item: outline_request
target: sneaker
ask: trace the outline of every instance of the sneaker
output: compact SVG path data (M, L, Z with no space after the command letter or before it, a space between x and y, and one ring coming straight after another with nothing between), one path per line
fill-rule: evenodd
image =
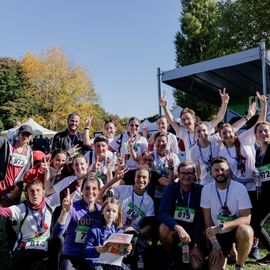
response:
M244 270L244 268L240 266L236 266L235 269L236 270Z
M259 260L260 258L259 248L258 247L259 243L259 239L255 237L254 236L253 244L251 250L249 254L249 257L255 259L255 260Z
M268 254L263 258L256 261L256 262L261 265L265 265L270 264L270 254Z
M260 255L259 248L257 247L252 247L251 251L249 255L249 257L255 259L255 260L259 260L260 259Z

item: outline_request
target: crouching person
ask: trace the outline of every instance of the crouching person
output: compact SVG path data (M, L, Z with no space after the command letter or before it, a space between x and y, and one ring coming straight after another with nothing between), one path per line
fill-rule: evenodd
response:
M195 168L190 162L184 161L178 167L178 177L179 181L168 185L164 192L160 206L158 218L161 223L159 230L159 236L164 249L164 254L170 255L170 258L167 258L167 263L177 262L180 257L178 245L186 248L191 251L183 257L182 263L189 263L192 269L202 269L204 262L204 258L202 250L203 244L203 230L204 228L202 211L200 207L200 202L202 187L201 185L194 182L195 178ZM164 266L164 268L168 268L168 266Z
M52 213L55 207L59 205L59 201L58 196L52 196L49 198L45 198L45 193L43 183L38 180L30 180L25 187L27 200L23 203L5 208L0 207L0 215L1 217L10 219L17 222L19 226L19 231L17 240L12 253L13 263L16 269L27 270L31 269L32 263L43 259L48 258L48 269L53 270L58 269L58 260L62 244L60 239L56 239L50 238L50 232Z
M253 231L250 225L251 213L251 203L245 186L231 179L232 174L228 163L225 158L219 157L221 158L215 158L212 162L212 176L214 177L215 181L203 187L201 199L201 205L203 211L206 229L206 237L212 242L212 250L209 256L209 269L226 269L227 257L235 242L237 247L236 264L235 270L239 270L244 269L243 266L247 258L253 243Z

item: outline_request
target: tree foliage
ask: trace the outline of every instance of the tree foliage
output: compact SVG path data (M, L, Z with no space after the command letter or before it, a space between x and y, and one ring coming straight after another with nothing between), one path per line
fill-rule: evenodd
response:
M92 85L90 78L84 69L79 66L73 66L63 52L58 48L52 47L47 49L44 53L37 55L33 53L27 53L22 60L22 68L25 74L28 84L27 98L29 101L29 105L32 109L34 119L38 119L39 123L53 130L60 130L66 127L66 120L69 113L76 112L81 116L83 122L89 113L94 117L93 122L93 126L96 130L100 127L106 114L99 104L99 99Z
M176 35L175 43L176 51L176 60L177 66L183 66L206 60L258 46L261 40L265 40L267 45L270 43L270 22L269 18L270 12L270 2L267 0L230 0L226 1L208 0L182 0L182 12L180 20L181 25L180 30ZM179 90L174 90L174 96L177 104L183 107L190 107L196 110L199 116L205 119L216 112L216 107L201 101L195 97L183 92Z
M22 117L28 114L29 110L25 96L26 86L22 69L19 61L9 58L0 58L0 97L1 95L0 104L0 129L11 128L17 120L21 120Z

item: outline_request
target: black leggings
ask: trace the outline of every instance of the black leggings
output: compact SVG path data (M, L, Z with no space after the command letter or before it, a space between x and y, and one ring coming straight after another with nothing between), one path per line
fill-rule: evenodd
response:
M270 239L269 235L265 229L264 230L263 225L267 218L270 214L270 194L268 194L269 191L264 187L260 196L257 202L253 208L251 220L251 225L254 231L255 235L255 237L258 237L261 242L265 247L269 252L270 250Z

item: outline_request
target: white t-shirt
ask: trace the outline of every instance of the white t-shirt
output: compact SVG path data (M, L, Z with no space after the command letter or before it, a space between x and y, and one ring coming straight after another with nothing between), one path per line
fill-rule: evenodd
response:
M131 226L137 230L139 230L141 221L143 217L147 217L154 216L154 204L152 198L145 192L140 196L135 193L132 185L122 185L117 187L113 187L112 190L114 195L119 201L121 205L122 209L123 221L124 226Z
M23 223L19 234L18 239L21 239L21 242L27 243L32 239L36 237L36 233L38 230L38 224L40 223L41 215L36 211L34 211L28 208L28 213ZM26 205L23 203L9 207L12 213L12 220L14 221L21 222L24 218L26 214ZM52 213L47 206L43 210L44 219L44 223L48 226L47 230L40 236L44 241L50 237L50 229L51 223ZM58 194L54 194L45 198L47 204L48 204L52 211L60 204L59 196L56 195ZM16 242L14 249L18 246L19 242ZM36 248L39 249L41 248Z
M227 188L222 190L216 188L216 182L212 182L204 186L202 190L201 200L200 207L212 210L211 211L211 217L215 226L221 223L220 219L217 217L222 213L221 204L217 194L219 194L223 206L226 199ZM227 197L227 205L230 212L230 217L236 216L234 218L239 218L239 210L251 209L252 207L249 196L246 189L244 185L235 181L231 180Z
M154 152L153 150L154 160L153 166L155 171L164 176L168 174L168 166L166 156L162 157L157 154L156 149ZM174 170L174 174L177 175L177 170L180 163L178 156L174 153L173 152L169 152L168 154L173 160Z
M255 169L255 157L256 153L255 148L255 141L256 141L254 132L254 128L251 128L246 131L242 133L238 136L241 146L241 154L246 160L241 160L245 167L245 172L238 169L238 163L235 146L228 148L220 141L219 146L219 156L225 157L230 165L233 175L238 179L252 179L253 172ZM256 187L255 182L246 183L246 187L248 191L255 191Z
M218 147L219 139L217 135L212 135L208 137L209 141L209 145L205 148L201 148L198 143L197 143L191 147L190 152L191 162L196 166L200 166L200 172L201 170L200 179L200 184L204 185L214 181L214 180L211 174L211 158L216 157L218 154L219 149Z
M190 152L190 148L196 143L196 139L195 132L192 133L187 130L184 126L180 126L179 131L176 136L184 141L186 156L186 160L191 162ZM211 134L215 131L214 130L212 126L211 122L205 122L206 125L209 131L209 134Z
M129 169L133 170L138 168L139 167L139 163L137 161L133 160L129 152L129 147L128 143L130 139L130 137L126 131L125 133L124 131L122 139L122 143L121 141L120 143L120 138L121 134L118 135L113 141L110 146L111 146L114 151L118 151L119 147L119 144L121 143L121 145L120 152L122 157L125 158L126 164ZM144 152L148 150L148 143L145 137L139 136L139 138L135 140L134 144L133 142L133 147L137 155L138 156L139 156Z
M110 159L112 163L114 158L113 154L111 151L107 150L105 154L105 157L103 161L102 160L102 165L100 169L96 172L96 176L100 179L101 179L103 183L106 183L107 179L107 175L108 171L107 165L106 163L107 159ZM95 151L89 151L85 153L85 156L88 161L89 165L88 171L89 170L90 172L93 166L96 162L96 155ZM91 153L91 158L90 156ZM90 163L91 160L91 165Z

